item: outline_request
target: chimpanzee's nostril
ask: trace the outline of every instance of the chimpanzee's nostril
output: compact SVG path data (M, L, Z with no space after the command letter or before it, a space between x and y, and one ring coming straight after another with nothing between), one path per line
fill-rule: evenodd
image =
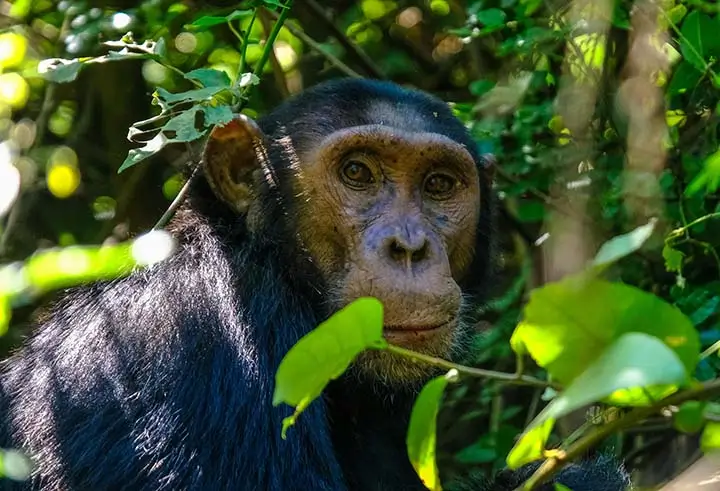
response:
M405 259L407 255L407 251L397 240L393 239L390 243L389 248L389 252L392 259L399 261L401 261Z
M412 262L417 262L421 261L427 257L428 253L428 245L427 241L424 241L420 248L412 252L411 258Z
M394 261L415 263L423 260L427 258L429 250L428 240L424 239L417 245L413 245L405 243L397 239L391 239L388 244L388 254Z

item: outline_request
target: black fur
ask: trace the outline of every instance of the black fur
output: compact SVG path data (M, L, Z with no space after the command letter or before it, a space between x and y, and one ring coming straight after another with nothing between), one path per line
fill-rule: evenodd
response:
M394 491L423 489L407 460L404 441L409 410L415 395L413 390L391 392L344 378L335 384L302 415L284 442L280 436L281 421L290 408L271 408L274 374L280 360L295 342L329 315L322 302L324 286L294 238L293 204L289 190L283 188L283 175L288 171L278 139L289 135L297 149L309 148L318 137L341 127L371 123L442 133L463 144L480 161L470 136L444 103L427 95L379 82L344 80L323 84L290 101L258 122L270 141L269 153L280 187L263 189L264 229L251 235L240 218L215 198L203 178L194 185L188 200L169 227L181 246L171 259L126 278L75 289L55 304L21 351L4 363L0 380L0 446L29 449L37 458L37 474L22 488L53 490L273 490ZM479 302L489 270L491 224L490 183L484 182L477 258L462 287ZM624 477L614 464L599 462L578 481L572 471L566 474L574 491L621 491ZM486 489L512 489L499 481Z

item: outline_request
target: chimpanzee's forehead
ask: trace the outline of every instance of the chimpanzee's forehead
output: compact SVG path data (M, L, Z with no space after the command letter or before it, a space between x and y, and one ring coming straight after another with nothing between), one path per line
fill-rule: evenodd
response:
M374 125L400 129L406 132L433 133L445 136L466 147L476 157L473 143L463 124L455 117L447 104L427 94L380 82L342 81L338 83L324 84L305 92L302 99L290 99L258 122L264 131L273 140L290 138L297 152L303 153L312 150L321 140L338 131L347 128Z

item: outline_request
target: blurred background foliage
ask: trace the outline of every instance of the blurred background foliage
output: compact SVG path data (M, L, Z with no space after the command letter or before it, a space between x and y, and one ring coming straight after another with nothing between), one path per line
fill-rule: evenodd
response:
M242 111L252 117L263 114L285 98L323 80L343 76L381 77L428 91L449 102L484 150L495 154L499 215L498 280L478 331L476 364L512 372L515 361L507 342L531 287L559 278L564 258L550 257L546 246L554 239L548 216L580 216L581 246L593 250L605 240L658 216L665 239L621 261L611 274L672 302L692 319L707 350L695 376L701 381L715 378L719 369L720 241L720 151L718 147L720 28L717 3L703 0L618 0L605 12L598 2L555 0L296 0L260 76L242 96ZM153 227L182 188L189 163L196 159L197 145L170 145L125 172L117 173L134 145L125 137L134 123L156 117L163 103L152 95L159 88L175 94L195 87L183 74L204 67L226 73L230 81L260 60L267 37L281 10L279 1L118 0L78 1L0 1L0 264L0 356L6 356L27 332L38 307L55 295L49 290L68 285L47 280L64 268L78 281L131 267L124 241ZM543 392L472 381L449 394L439 426L442 473L453 476L500 467L516 436L543 405ZM697 453L697 436L680 434L669 418L658 418L615 437L612 450L624 457L640 483L663 482ZM162 43L161 55L94 63L64 72L67 83L56 83L40 62L53 58L84 59L108 54L108 40L139 46L147 39ZM101 256L56 254L52 261L38 261L37 251L81 245L121 246L112 264ZM650 9L656 22L652 52L634 53L637 15ZM650 114L644 121L660 121L658 149L633 146L645 126L637 123L636 114ZM659 91L659 100L627 83L648 69L648 86ZM35 277L33 285L17 285L18 270ZM597 94L589 105L580 87L594 87ZM573 87L563 93L563 76L573 79ZM586 126L573 121L579 113L588 114ZM658 64L648 53L662 54Z

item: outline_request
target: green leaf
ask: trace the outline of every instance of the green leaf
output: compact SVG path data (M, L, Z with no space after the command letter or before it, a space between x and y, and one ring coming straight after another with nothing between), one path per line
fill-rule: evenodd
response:
M228 89L225 87L220 87L214 86L199 89L195 89L180 93L171 93L162 88L157 88L156 92L158 97L167 103L172 105L181 102L191 101L196 102L205 102L211 100L216 95Z
M703 401L687 401L679 407L673 418L674 427L679 431L686 433L697 433L702 429L704 422L703 414L706 403Z
M718 306L720 303L720 297L715 296L708 299L704 302L694 311L689 316L692 323L697 326L708 320L713 315L717 314L718 310Z
M517 217L522 222L538 222L544 220L546 209L544 203L536 200L522 200L518 202L517 209Z
M690 197L705 189L710 194L720 187L720 149L709 156L706 160L702 170L688 185L685 190L685 196Z
M550 435L555 422L552 418L547 418L542 422L534 426L528 428L509 453L506 460L507 465L511 469L516 469L526 464L542 458L546 443Z
M225 72L219 70L204 68L192 70L192 71L185 74L185 78L191 80L195 80L201 83L205 87L230 87L231 79Z
M131 149L122 164L118 170L118 174L146 159L154 155L172 141L160 132L155 137L145 143L142 147Z
M162 131L167 132L169 131L174 132L174 136L168 141L177 142L191 142L203 136L202 132L198 130L198 125L202 131L203 125L203 121L198 121L198 114L202 112L201 108L197 106L189 110L182 112L168 121L163 127Z
M236 10L226 16L203 16L197 19L190 24L184 26L185 28L196 31L203 30L216 25L223 24L242 18L251 16L254 10Z
M720 451L720 422L709 421L706 425L701 436L700 445L703 452L707 453Z
M567 277L559 282L548 284L533 291L528 304L524 310L524 319L517 327L511 338L511 345L518 354L526 349L539 365L545 368L555 379L564 384L570 383L598 358L606 349L622 335L631 332L641 332L656 336L665 342L676 353L690 374L694 369L700 352L699 336L692 323L680 310L657 297L634 287L579 275Z
M442 491L436 460L436 420L441 399L448 383L457 380L457 371L453 369L443 376L434 378L423 387L415 402L411 413L406 443L410 462L425 486L432 491Z
M231 121L234 116L231 108L226 105L220 105L218 106L200 106L205 118L205 126L208 127L220 124L223 125Z
M681 28L680 45L681 51L685 59L696 68L704 73L708 66L707 61L710 55L716 51L718 45L717 34L720 25L717 20L712 18L698 10L693 10L685 19Z
M0 285L0 337L6 334L9 326L12 314L11 306L8 295L3 292L3 285Z
M43 78L56 83L65 83L70 82L76 79L80 71L83 67L83 63L77 59L73 60L55 58L43 60L38 66L38 70Z
M647 391L667 395L673 389L687 381L688 377L685 367L674 352L659 339L646 333L630 332L623 335L613 343L597 358L535 418L517 444L523 452L511 452L515 466L518 462L526 463L537 458L537 447L546 443L538 437L549 434L548 425L571 412L595 402L610 399L614 402L651 403L646 396ZM543 428L535 432L531 431L537 428ZM530 442L525 442L524 438L529 438Z
M315 329L303 337L290 349L281 362L275 377L275 387L273 397L273 407L284 403L296 408L295 413L283 421L283 439L288 428L293 425L300 413L316 398L320 395L328 383L342 374L358 354L367 349L382 349L388 346L382 335L383 325L383 306L376 298L360 298L339 311Z
M665 267L668 272L681 272L684 254L682 252L675 249L671 246L667 244L665 244L662 251L662 255L665 261Z
M455 456L458 462L465 464L480 464L493 462L498 457L496 449L490 446L488 446L486 442L476 442L458 452Z
M683 5L676 5L667 12L666 14L670 22L675 25L679 24L687 12L687 8Z
M572 489L562 484L558 483L554 483L554 491L573 491Z
M476 15L478 22L484 26L483 31L491 30L504 26L506 17L506 15L503 10L495 8L490 8L490 9L479 11Z
M640 249L643 244L650 238L654 230L657 221L654 217L646 224L639 227L628 233L614 237L603 244L593 260L593 266L602 266L610 264Z
M690 63L684 60L678 64L676 69L675 69L668 87L668 91L670 95L675 95L684 93L690 90L693 90L704 74L696 68Z

